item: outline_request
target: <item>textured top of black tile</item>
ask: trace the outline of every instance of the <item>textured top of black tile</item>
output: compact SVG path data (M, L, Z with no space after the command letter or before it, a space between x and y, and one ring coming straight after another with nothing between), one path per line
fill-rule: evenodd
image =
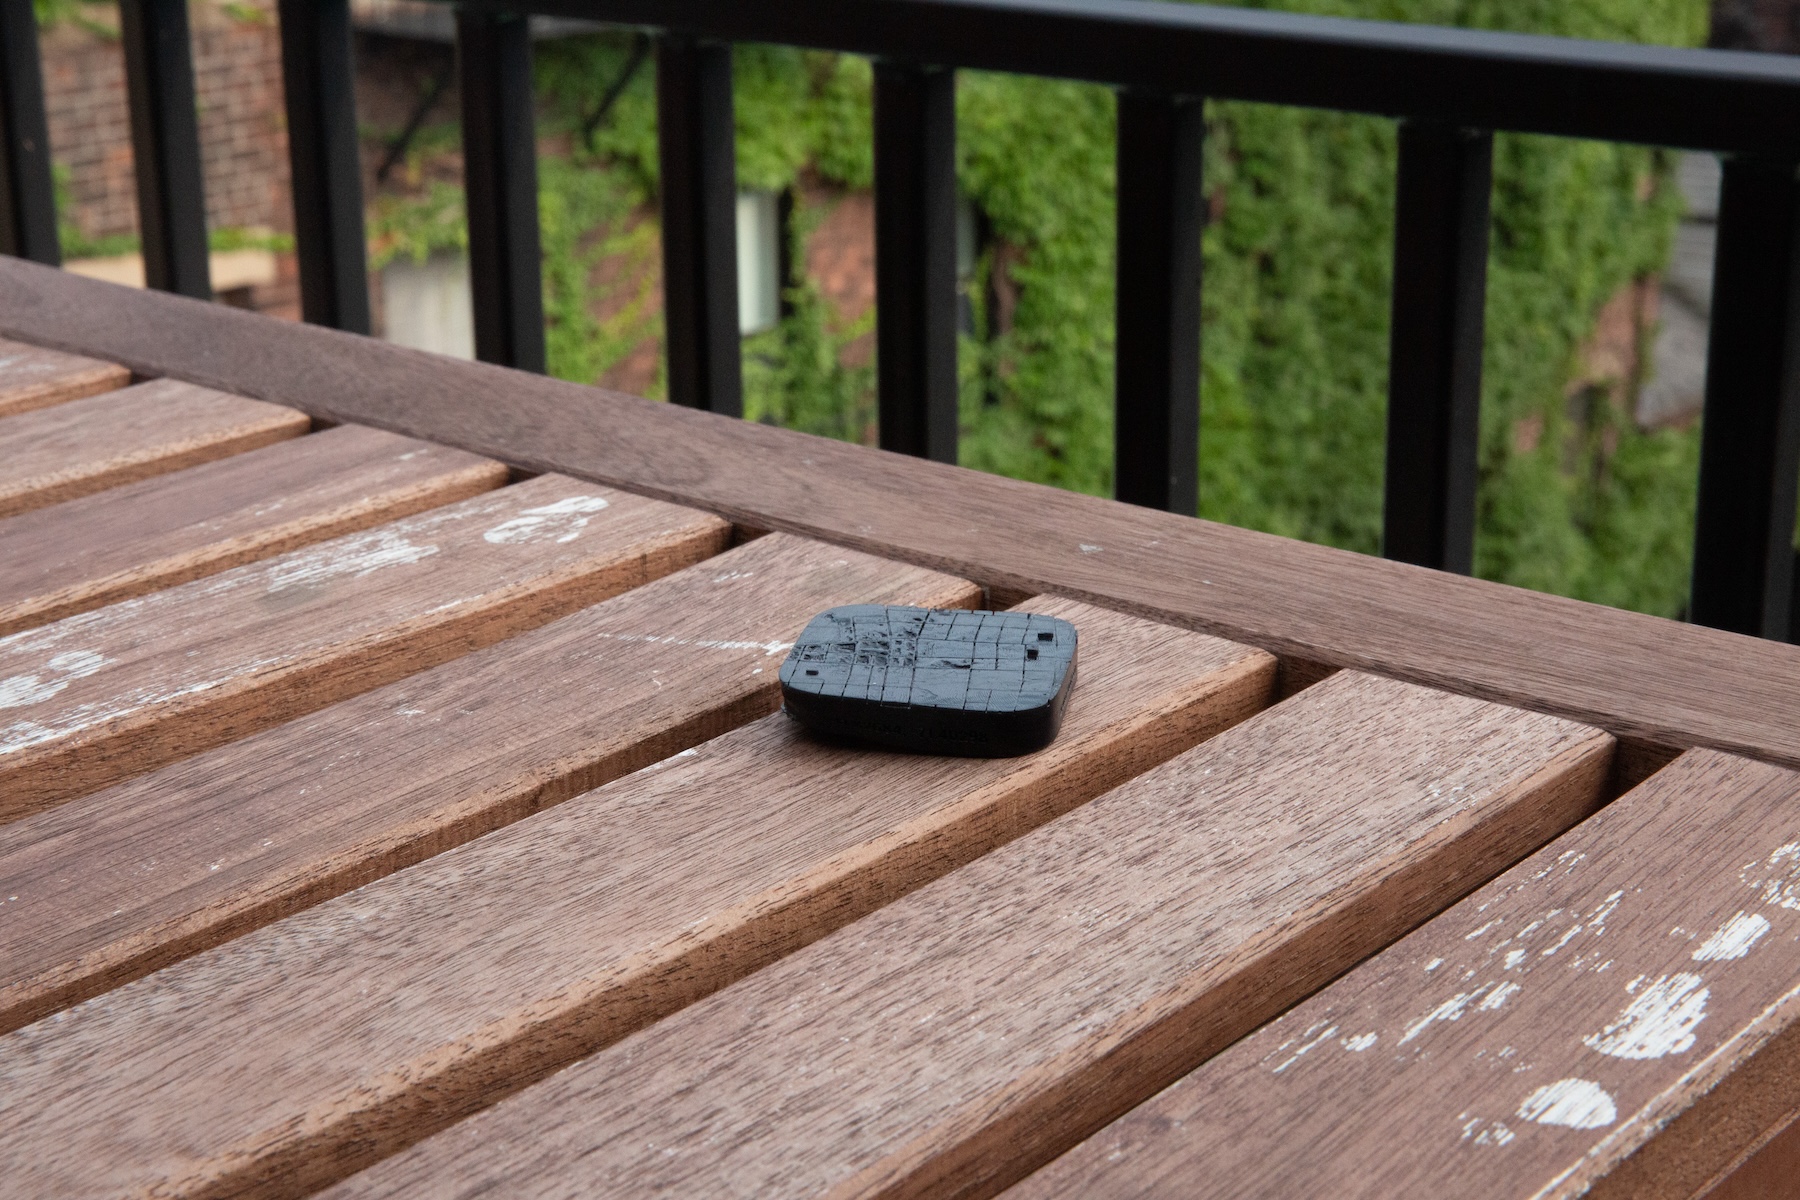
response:
M811 619L779 671L783 688L823 698L974 713L1013 713L1042 708L1056 701L1076 651L1076 630L1067 620L1029 613L929 609L897 606L855 605L830 609Z

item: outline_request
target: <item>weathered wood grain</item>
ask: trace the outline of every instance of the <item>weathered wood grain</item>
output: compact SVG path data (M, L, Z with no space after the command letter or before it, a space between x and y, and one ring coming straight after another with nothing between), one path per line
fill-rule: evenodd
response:
M130 372L121 366L16 342L0 339L0 418L122 387L130 382Z
M0 520L0 635L166 587L468 497L504 484L508 472L503 465L462 452L357 426L344 426Z
M1770 1200L1791 1195L1800 1176L1800 1120L1790 1120L1761 1144L1754 1147L1744 1162L1733 1164L1720 1179L1698 1196L1695 1200Z
M166 295L110 288L24 261L0 261L0 330L31 341L99 354L150 373L168 374L301 408L318 417L375 425L491 456L523 469L557 471L708 509L747 526L801 533L955 574L1014 595L1055 592L1214 634L1323 667L1354 667L1599 725L1631 742L1678 748L1708 745L1800 767L1800 648L1543 595L633 398L484 364L453 361L313 326L283 324Z
M1697 1194L1793 1113L1800 1094L1800 775L1710 751L1694 751L1388 950L1118 1121L1011 1193L1022 1199L1167 1195L1387 1197L1391 1196L1688 1198Z
M1044 820L1255 708L1271 691L1275 663L1264 654L1064 601L1032 600L1031 608L1071 618L1082 631L1082 675L1056 744L1018 759L968 760L856 751L809 742L786 717L772 716L651 768L0 1039L8 1080L0 1106L0 1172L31 1193L140 1192L168 1195L292 1195L362 1164L761 965Z
M772 535L529 632L303 718L0 828L0 878L13 896L0 917L0 1031L10 1029L679 752L779 707L777 669L788 642L817 611L850 601L968 607L979 591L966 581L787 535Z
M226 742L538 625L719 551L730 529L715 517L556 476L546 476L443 508L0 638L0 820L12 819Z
M231 455L306 433L311 420L300 411L169 380L159 380L59 404L0 421L0 517L71 499L125 483Z
M1022 1174L1591 810L1606 774L1611 738L1587 727L1352 673L1340 673L1091 803L342 1185L333 1197L503 1192L512 1197L627 1195L967 1195L990 1190Z

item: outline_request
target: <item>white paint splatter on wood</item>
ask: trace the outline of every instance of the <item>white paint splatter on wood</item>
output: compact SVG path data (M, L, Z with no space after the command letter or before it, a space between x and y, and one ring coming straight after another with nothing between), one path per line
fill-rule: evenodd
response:
M1415 1039L1431 1025L1438 1022L1453 1022L1459 1020L1469 1003L1481 996L1483 988L1471 992L1460 993L1443 1002L1407 1027L1398 1044L1403 1045Z
M1613 1057L1635 1060L1653 1059L1688 1050L1695 1041L1693 1031L1705 1017L1705 1005L1710 993L1700 976L1690 973L1680 973L1656 978L1626 1006L1622 1013L1601 1032L1583 1038L1585 1046Z
M345 576L360 578L385 568L412 564L438 553L436 544L418 545L392 528L337 539L314 549L298 552L270 561L266 591L276 593L295 587L315 586Z
M1558 867L1564 868L1564 875L1570 873L1583 861L1588 857L1584 852L1565 851L1552 863L1538 872L1532 877L1534 881L1543 879L1554 873Z
M19 720L0 728L0 756L19 752L129 714L142 708L161 705L220 687L234 679L286 661L290 656L271 656L242 663L238 671L208 677L175 687L142 687L125 690L114 696L56 711L50 723L31 720Z
M1462 1128L1461 1140L1484 1146L1504 1146L1510 1144L1516 1137L1508 1127L1497 1121L1490 1122L1478 1117L1466 1120Z
M1479 1011L1495 1011L1502 1007L1509 998L1521 990L1521 985L1508 982L1495 987L1478 1005Z
M1741 876L1745 883L1760 891L1765 902L1793 910L1800 910L1800 842L1791 842L1776 848L1762 864L1752 863L1743 869Z
M1303 1042L1293 1054L1273 1069L1272 1073L1280 1074L1318 1045L1334 1036L1337 1032L1337 1028L1334 1024L1326 1027L1320 1033L1320 1024L1315 1024L1307 1030L1303 1037Z
M1746 914L1740 911L1712 934L1691 956L1694 961L1724 961L1744 957L1770 929L1770 923L1759 914Z
M16 674L0 680L0 709L28 706L48 700L66 688L70 681L95 674L108 660L94 651L78 650L55 655L45 663L45 674L29 673Z
M1520 1105L1517 1115L1522 1119L1540 1124L1585 1130L1605 1127L1617 1121L1617 1110L1613 1098L1595 1082L1577 1078L1566 1078L1536 1089Z
M547 505L522 510L519 515L486 531L483 536L487 542L495 544L519 544L537 541L570 542L579 537L593 515L608 507L608 501L602 497L582 495L567 497Z

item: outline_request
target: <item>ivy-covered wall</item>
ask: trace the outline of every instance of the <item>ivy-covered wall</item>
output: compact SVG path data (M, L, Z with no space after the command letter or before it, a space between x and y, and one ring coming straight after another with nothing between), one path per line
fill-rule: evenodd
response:
M1651 149L1503 134L1497 139L1484 382L1477 572L1490 578L1672 616L1686 590L1697 455L1694 430L1638 431L1628 417L1634 367L1597 372L1581 351L1607 301L1662 268L1679 208L1669 155ZM1201 516L1371 553L1379 550L1395 136L1388 120L1238 103L1209 103L1205 166L1210 218L1204 237ZM1114 98L1104 87L965 72L958 80L959 180L993 231L975 277L976 334L963 342L962 461L967 465L1104 495L1111 485ZM654 264L655 90L646 66L588 140L577 131L630 52L623 35L540 44L537 70L545 144L564 148L543 158L542 193L552 371L593 381L658 329L653 269L611 274L636 289L621 299L596 282L603 264L631 255ZM856 190L870 183L869 67L858 59L771 47L739 47L735 63L740 183L775 190L807 177ZM814 287L802 282L780 327L745 341L749 415L821 433L866 441L873 416L872 371L841 353L868 323L840 327ZM1287 0L1272 8L1646 42L1700 45L1708 22L1705 0ZM438 192L435 226L419 202L390 207L375 224L378 247L422 252L434 228L457 237L454 195ZM1004 323L984 300L1002 290L1011 298ZM802 204L793 218L802 233L823 214Z

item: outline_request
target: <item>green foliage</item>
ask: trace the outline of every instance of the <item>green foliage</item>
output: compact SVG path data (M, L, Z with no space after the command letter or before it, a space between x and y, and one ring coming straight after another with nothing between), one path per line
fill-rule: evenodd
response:
M272 16L267 10L252 3L246 3L239 0L221 0L219 7L226 16L242 24L269 24Z
M34 14L40 28L48 28L61 23L66 23L97 36L112 40L118 38L119 32L115 23L109 23L108 17L116 21L116 0L33 0Z
M291 234L239 227L225 227L209 231L209 249L214 252L224 252L249 249L260 249L278 253L291 252L294 247L294 240Z
M1108 89L1044 79L968 74L960 82L958 98L959 175L963 189L988 217L998 238L1025 251L1009 272L1020 296L1012 328L989 341L961 404L966 424L960 457L965 465L1095 493L1110 487L1111 429L1114 101ZM982 276L996 268L990 251Z
M422 263L434 253L451 250L467 252L467 230L463 188L440 180L431 182L421 194L379 195L368 205L365 220L372 270L379 270L399 257Z
M1205 231L1201 515L1370 553L1379 550L1395 143L1392 122L1333 113L1216 102L1209 105L1206 177L1215 218ZM1688 575L1697 451L1694 431L1637 432L1614 404L1572 387L1578 350L1602 304L1625 284L1662 267L1678 207L1666 157L1642 148L1503 134L1497 141L1481 454L1478 573L1493 579L1671 615L1680 609ZM987 345L965 348L964 463L1098 493L1110 489L1113 105L1103 90L1053 81L966 75L958 92L962 185L1025 260L1011 274L1023 290L1013 329ZM1447 0L1349 0L1278 5L1306 11L1693 45L1705 35L1706 5L1698 0L1458 3Z
M1201 513L1214 519L1367 552L1379 551L1395 145L1394 124L1377 118L1238 103L1209 103L1205 170L1212 218L1204 232ZM1480 461L1478 572L1489 578L1664 614L1678 611L1685 591L1697 456L1694 431L1638 432L1618 404L1636 382L1586 379L1579 352L1603 304L1624 286L1662 268L1678 209L1668 155L1643 148L1504 134L1497 138ZM975 268L976 335L962 341L962 460L968 465L1103 495L1111 488L1114 100L1108 89L1062 81L967 72L958 82L959 181L996 234ZM541 182L552 371L591 380L658 326L651 294L634 294L604 322L596 266L610 256L655 254L652 214L658 181L653 67L644 65L588 139L581 131L632 52L625 36L595 36L539 44L540 135L568 137L569 153L544 159ZM735 51L738 172L744 187L785 189L805 174L858 189L870 183L870 66L859 58L745 45ZM745 341L746 412L757 419L864 441L873 423L873 369L844 366L844 352L869 326L841 329L810 282L793 289L778 327ZM1246 0L1247 6L1646 42L1697 44L1705 36L1706 0ZM401 221L375 216L377 256L457 244L461 197L431 187ZM1018 297L1004 331L986 299L1002 282ZM799 206L800 235L822 214Z
M547 358L553 376L585 382L595 381L647 337L660 336L662 319L653 274L640 269L658 254L654 225L629 223L637 195L633 187L613 173L588 169L564 159L547 157L540 163L540 233L543 249ZM609 259L640 268L629 273L639 281L635 293L606 318L597 317L592 277L601 262Z
M653 67L639 69L589 136L584 134L601 98L624 73L632 54L628 39L605 35L539 43L535 69L540 136L568 136L569 156L540 159L550 371L560 377L592 382L644 339L661 332L661 315L648 271L623 272L641 283L614 315L598 322L589 315L603 301L593 277L599 262L621 256L641 267L659 252L654 222L628 223L631 209L653 209L659 181ZM859 60L780 47L749 45L734 50L737 171L741 188L776 191L791 187L805 168L848 186L867 187L871 176L869 67ZM744 347L745 412L751 418L851 440L864 440L873 422L873 369L842 364L843 349L872 330L872 317L844 329L834 328L829 308L808 281L785 296L786 313L775 328L746 340ZM801 208L796 254L822 213Z
M829 311L815 284L802 276L804 240L824 216L822 209L800 209L793 218L791 274L801 281L783 297L787 311L775 328L745 339L743 360L745 416L750 419L844 440L871 441L875 419L872 364L845 365L845 351L853 342L873 332L873 312L841 329L834 329Z

